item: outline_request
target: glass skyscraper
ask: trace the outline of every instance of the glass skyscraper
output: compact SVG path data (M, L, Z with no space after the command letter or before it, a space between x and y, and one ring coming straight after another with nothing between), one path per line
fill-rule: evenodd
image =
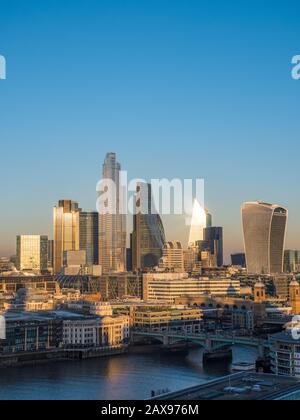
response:
M288 210L280 206L262 202L249 202L242 205L242 215L247 269L249 274L274 274L283 272L284 254L284 248L287 224L288 216Z
M89 266L98 265L99 257L99 214L96 212L80 212L80 250L86 251L86 264Z
M152 268L159 265L159 262L163 254L163 249L165 242L165 234L163 224L160 216L156 212L154 208L152 197L151 185L144 183L139 183L137 187L135 205L135 214L133 220L132 248L133 262L133 270L143 270L148 268Z
M47 270L48 262L48 236L30 235L22 235L17 237L17 269L21 271L35 271L39 272Z
M217 266L222 268L223 264L223 228L221 227L208 227L204 229L204 243L210 244L209 245L209 249L210 253L216 257Z
M105 193L106 200L100 201L99 216L99 262L102 267L103 273L116 272L126 272L126 215L122 208L124 198L122 194L120 183L120 177L121 165L117 162L116 153L107 153L103 166L102 180L106 180L110 181L103 192L100 192L100 196ZM112 188L112 182L114 186Z
M193 209L189 239L189 246L193 246L199 241L203 241L204 237L204 230L207 226L207 222L211 220L210 219L207 213L197 200L194 201Z
M53 214L54 238L54 273L57 273L61 272L63 265L63 256L65 251L78 251L79 249L80 232L79 227L81 209L79 207L78 203L68 200L60 200L57 207L54 207Z

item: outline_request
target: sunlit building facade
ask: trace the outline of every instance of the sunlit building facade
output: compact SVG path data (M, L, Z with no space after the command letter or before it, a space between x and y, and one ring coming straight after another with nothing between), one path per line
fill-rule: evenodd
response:
M36 272L46 271L48 266L48 236L30 235L22 235L17 237L17 269L21 271L38 271Z
M184 272L184 252L183 247L181 242L177 241L170 241L172 242L167 242L164 246L163 252L163 256L161 260L160 267L166 270L177 272Z
M280 206L262 202L249 202L242 205L242 216L247 269L249 274L269 274L282 273L284 260L284 248L287 224L288 216L288 210Z
M215 257L216 263L218 267L222 267L223 265L223 228L221 227L208 227L204 229L204 240L208 245L209 243L209 250L211 255Z
M106 194L107 200L100 201L99 228L99 263L102 267L103 273L116 272L122 272L126 271L126 215L122 213L122 193L120 184L121 166L117 161L116 153L107 153L103 166L102 180L108 180L114 184L114 188L107 187L107 191L99 193ZM107 207L108 202L111 207Z
M133 220L132 248L133 262L133 270L141 270L158 266L163 253L163 249L165 242L165 234L163 224L160 216L156 212L154 208L152 198L151 185L144 183L139 183L137 187L135 203L135 212Z
M79 207L78 203L68 200L60 200L57 207L54 207L53 214L54 238L54 272L57 273L61 272L63 265L64 251L79 251L80 247L80 214L81 210Z
M198 241L202 241L204 238L204 230L207 226L207 222L211 220L206 211L200 204L197 199L194 202L193 209L189 239L189 246L194 246Z

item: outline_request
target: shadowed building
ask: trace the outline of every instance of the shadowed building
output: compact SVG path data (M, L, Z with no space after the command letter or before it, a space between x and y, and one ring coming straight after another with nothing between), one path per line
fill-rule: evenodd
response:
M261 202L249 202L242 205L242 216L247 268L249 274L274 274L283 272L284 252L284 248L288 214L288 210L280 206Z
M156 212L152 200L151 185L144 183L138 183L135 202L135 214L133 220L132 249L133 259L133 270L142 270L158 266L163 253L163 249L165 242L165 234L163 224L160 216Z
M296 250L286 250L284 253L284 272L287 273L292 273L299 272L300 270L300 251Z
M221 227L209 227L204 229L204 241L209 244L209 250L211 254L215 256L216 262L218 267L222 267L223 265L223 228Z
M80 250L86 251L86 264L89 266L98 265L99 251L98 244L99 246L99 214L96 212L80 212Z

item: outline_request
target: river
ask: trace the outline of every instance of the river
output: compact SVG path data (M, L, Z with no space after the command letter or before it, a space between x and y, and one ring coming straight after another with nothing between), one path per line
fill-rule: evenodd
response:
M152 390L167 389L174 391L205 382L213 378L226 375L231 372L231 366L223 363L214 364L203 368L201 350L196 349L190 351L189 356L185 358L176 356L166 357L157 353L147 354L128 354L113 357L72 362L60 362L43 365L20 367L0 370L0 400L128 400L136 399L141 400L150 398ZM234 361L254 361L258 354L253 350L235 347L233 351Z

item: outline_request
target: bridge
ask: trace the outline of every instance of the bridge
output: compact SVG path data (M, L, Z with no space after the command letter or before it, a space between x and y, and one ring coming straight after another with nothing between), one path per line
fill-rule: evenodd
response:
M260 356L264 356L264 350L267 345L266 340L252 337L243 337L227 334L208 334L204 333L194 334L188 334L184 332L166 331L133 330L132 335L133 341L139 338L145 338L154 339L162 343L164 347L175 345L179 343L190 343L198 345L204 348L205 352L210 353L214 353L223 349L229 348L236 345L258 349Z

